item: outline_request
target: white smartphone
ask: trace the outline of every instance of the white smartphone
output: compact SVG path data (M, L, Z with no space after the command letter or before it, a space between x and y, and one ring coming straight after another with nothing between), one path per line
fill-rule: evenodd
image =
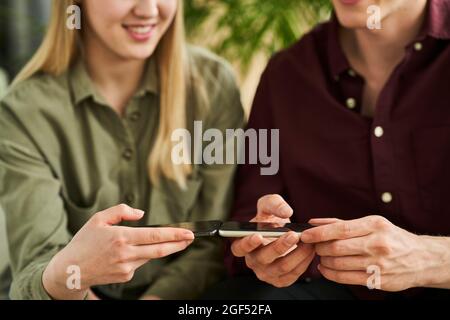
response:
M291 231L295 232L300 235L303 231L313 227L312 225L308 224L286 223L287 224L270 223L242 222L224 222L220 227L218 232L220 236L224 237L233 238L240 238L248 236L255 234L259 234L264 237L275 238L283 236L286 233Z

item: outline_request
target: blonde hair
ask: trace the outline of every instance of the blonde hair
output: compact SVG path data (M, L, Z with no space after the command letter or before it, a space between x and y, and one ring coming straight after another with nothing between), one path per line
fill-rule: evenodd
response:
M152 183L157 184L162 176L175 181L181 188L185 188L187 177L193 172L190 164L175 165L171 158L171 152L173 144L171 137L173 130L180 128L186 128L186 111L187 81L191 76L187 58L183 16L183 1L179 0L177 12L173 22L161 40L155 52L159 70L160 94L160 110L159 127L154 145L148 159L149 176ZM38 72L42 72L56 76L65 72L73 65L80 53L78 45L80 38L80 31L66 28L67 7L77 4L77 0L53 0L51 19L45 36L41 45L35 54L18 75L14 81L14 85L31 77Z

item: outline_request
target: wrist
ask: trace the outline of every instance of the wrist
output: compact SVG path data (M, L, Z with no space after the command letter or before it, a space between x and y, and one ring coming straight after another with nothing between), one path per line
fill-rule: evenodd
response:
M424 254L422 274L420 284L421 287L438 288L450 288L450 238L444 237L420 236L423 245L422 249Z
M85 298L88 292L89 287L82 283L81 278L81 274L79 281L74 278L72 282L70 276L78 276L75 274L71 274L68 267L73 264L64 263L61 259L60 253L57 253L49 263L43 273L42 278L42 283L45 290L52 299L61 300L81 300Z

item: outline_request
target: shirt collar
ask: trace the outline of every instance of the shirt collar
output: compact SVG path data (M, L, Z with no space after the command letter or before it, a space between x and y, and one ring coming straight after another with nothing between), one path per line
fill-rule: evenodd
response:
M329 28L328 36L328 50L327 50L330 69L332 77L337 78L343 72L350 68L350 64L347 58L344 53L340 43L339 33L340 25L337 18L336 14L333 12L330 22L327 27Z
M450 0L429 0L428 12L426 25L425 34L431 37L438 39L450 40Z
M416 40L414 42L427 37L427 36L437 39L450 40L450 0L428 0L428 4L427 15L423 30ZM351 66L342 49L339 38L339 31L340 25L335 13L333 13L329 24L328 25L329 30L328 47L328 59L331 73L333 77L337 78L341 73L349 70Z
M104 98L96 91L91 79L89 76L83 59L78 59L78 60L71 69L69 73L69 79L73 94L75 105L77 105L84 100L91 97L98 103L102 104L106 104ZM143 77L140 85L133 97L141 97L148 93L159 94L159 80L156 59L152 57L147 61Z

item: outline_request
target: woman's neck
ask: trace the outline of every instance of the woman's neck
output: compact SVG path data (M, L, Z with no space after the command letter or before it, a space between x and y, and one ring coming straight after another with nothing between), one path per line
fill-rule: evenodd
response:
M84 40L86 66L89 74L96 88L105 99L108 104L120 115L122 115L128 102L139 87L145 68L145 60L129 60L120 57L101 45L97 40L88 38Z

